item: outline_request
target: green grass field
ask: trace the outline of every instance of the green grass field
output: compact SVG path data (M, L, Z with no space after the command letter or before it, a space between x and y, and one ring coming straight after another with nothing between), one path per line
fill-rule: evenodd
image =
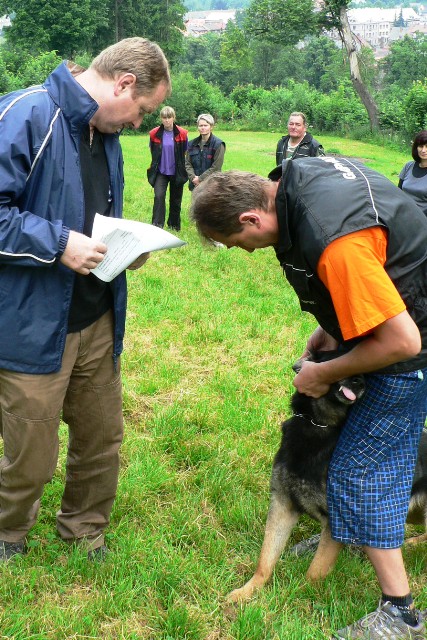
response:
M29 534L29 555L0 568L0 637L16 640L79 639L116 640L318 640L330 637L333 628L341 627L376 607L380 595L370 564L344 550L334 571L323 584L312 586L304 578L311 557L295 559L284 552L271 582L247 606L233 607L225 603L225 595L251 577L261 545L268 505L268 487L272 459L280 440L280 421L287 416L292 377L291 365L302 350L315 321L300 311L295 295L287 285L271 248L250 254L235 249L228 251L203 245L188 219L189 191L185 188L181 237L188 243L184 248L154 253L142 270L130 273L127 334L123 361L125 429L119 490L106 540L112 552L104 565L89 564L80 550L67 547L55 534L55 517L63 487L66 429L62 428L61 460L53 480L46 488L37 525ZM153 193L145 177L149 162L148 135L123 137L126 183L125 216L150 223ZM277 134L215 132L227 142L225 169L237 168L265 174L273 167ZM397 174L410 156L367 144L328 136L319 136L327 152L358 157L397 183ZM427 607L426 546L404 551L414 595L420 608ZM291 544L318 531L318 524L304 518L294 530Z

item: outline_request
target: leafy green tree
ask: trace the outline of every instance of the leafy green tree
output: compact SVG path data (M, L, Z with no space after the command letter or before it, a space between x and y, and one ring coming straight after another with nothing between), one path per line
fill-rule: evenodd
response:
M317 19L314 10L313 0L300 0L296 2L292 0L252 0L245 14L244 27L247 33L251 36L277 44L290 46L302 40L306 35L314 32L317 25Z
M0 0L0 15L14 15L11 26L6 29L6 40L22 50L27 51L34 55L44 51L57 50L62 57L72 57L77 52L83 49L90 49L93 34L101 27L107 24L107 8L101 0L52 0L48 2L44 0Z
M301 0L297 3L292 0L252 0L246 14L245 29L250 36L281 45L285 44L289 46L303 40L306 36L322 29L337 29L339 33L349 61L350 77L353 85L368 113L372 129L378 128L379 124L378 115L378 108L372 95L361 73L357 48L348 22L347 11L349 0L324 0L322 11L315 11L312 0Z
M179 57L182 46L183 16L186 9L180 0L106 0L19 0L0 0L0 15L13 15L12 25L6 30L7 41L20 49L35 54L45 51L57 50L61 57L72 58L78 53L87 52L93 55L106 46L126 37L141 35L155 41L162 47L171 63Z
M330 38L324 35L310 38L302 50L302 67L304 70L304 77L310 85L323 92L336 90L345 76L348 76L348 67L343 53Z
M200 38L190 37L184 39L182 55L174 66L174 72L189 71L195 78L202 77L206 80L215 84L219 84L222 73L220 62L221 50L221 34L209 33Z
M44 52L36 56L32 56L22 51L18 51L6 44L0 47L0 94L42 83L51 72L62 60L55 51L48 52Z
M427 36L423 34L419 34L414 38L406 36L401 40L393 42L390 47L390 52L383 62L383 67L385 74L385 84L396 84L403 89L408 89L415 80L422 80L427 77Z
M196 119L199 114L205 112L211 113L215 119L221 119L228 120L232 119L235 109L234 103L229 99L224 96L219 88L205 81L202 77L196 78L189 72L172 73L172 94L167 103L174 108L177 114L178 123L195 126ZM155 125L158 119L158 115L154 113L154 117L148 117L144 119L143 125L143 129L150 128Z
M409 133L414 134L420 130L425 129L427 125L427 78L422 81L416 81L408 93L405 100L405 113L407 125L407 129Z
M374 92L379 89L379 83L378 66L374 56L374 51L369 47L362 46L358 53L358 59L361 76L363 82L370 91Z
M248 82L251 76L252 68L251 52L248 41L243 30L236 25L233 21L229 21L223 34L220 41L220 65L222 73L219 84L224 91L229 92L236 84Z
M401 89L396 85L392 85L386 88L388 90L381 92L379 98L380 122L382 130L387 130L391 133L398 131L407 133L407 125L405 113L404 96Z
M335 91L329 94L319 94L318 100L313 103L313 120L320 129L328 131L342 132L344 135L349 133L354 127L368 124L367 112L358 98L352 85L347 78L346 81Z
M41 53L34 57L29 57L26 63L20 70L20 83L22 87L27 87L36 84L41 84L53 70L61 63L62 59L55 51Z
M263 43L258 41L254 41L253 46L254 70L254 81L258 83L263 83L259 74L262 69L265 84L262 85L267 88L271 88L287 84L288 80L300 81L302 76L302 68L305 76L305 65L304 48L297 47L293 46L289 47L279 47L270 43ZM258 61L258 55L262 52L264 56L262 65ZM270 66L266 67L268 59L270 60ZM268 78L266 75L268 71Z
M0 95L14 90L15 89L19 88L19 83L13 73L10 72L4 59L1 54L3 49L0 46Z
M271 87L275 84L281 84L287 71L283 68L279 69L280 65L278 58L282 48L268 41L264 41L257 38L252 38L250 44L251 55L253 71L252 78L253 82L265 88ZM276 71L276 77L279 76L280 80L276 83L273 78Z
M183 17L186 10L181 0L142 0L108 0L109 25L108 32L113 42L127 37L142 36L157 42L163 49L169 61L173 64L181 55L183 37L182 32L184 28Z

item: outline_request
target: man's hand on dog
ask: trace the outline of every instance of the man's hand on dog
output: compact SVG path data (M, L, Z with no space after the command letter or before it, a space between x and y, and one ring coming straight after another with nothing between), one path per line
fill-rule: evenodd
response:
M318 398L324 395L328 392L330 385L322 380L322 363L316 363L309 361L303 361L300 372L296 375L293 381L293 384L299 392L311 397Z
M323 351L327 351L336 350L338 346L338 342L329 334L325 330L318 326L307 341L306 348L302 356L303 357L308 357L312 352Z
M332 351L337 349L338 342L319 326L315 330L307 341L306 348L299 361L301 368L292 383L300 393L316 398L323 396L328 392L330 384L322 379L321 375L322 371L319 367L319 363L303 360L309 357L311 353L319 351Z

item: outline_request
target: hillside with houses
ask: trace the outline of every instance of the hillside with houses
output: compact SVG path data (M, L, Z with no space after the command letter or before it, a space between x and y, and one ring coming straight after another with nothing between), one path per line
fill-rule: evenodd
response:
M407 35L413 37L418 33L427 34L427 6L417 5L418 12L411 8L403 8L399 6L392 8L373 8L361 7L349 9L348 14L351 29L359 46L366 46L372 49L376 60L388 55L390 44L394 41L402 39ZM199 37L209 33L220 33L225 30L228 22L236 20L237 9L218 10L194 11L187 12L184 17L185 30L184 35L194 37ZM332 32L330 36L340 44L338 35Z

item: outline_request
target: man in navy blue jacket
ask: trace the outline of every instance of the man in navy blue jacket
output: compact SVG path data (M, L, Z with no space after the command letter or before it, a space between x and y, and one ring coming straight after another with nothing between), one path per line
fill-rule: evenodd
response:
M118 136L124 127L139 128L145 114L154 111L170 91L169 66L159 46L142 38L128 38L102 51L87 70L65 62L52 72L44 84L3 96L0 100L0 426L4 442L4 455L0 462L0 562L24 552L26 534L35 522L44 485L52 478L58 458L58 429L61 416L70 428L65 490L57 517L57 528L63 540L83 542L90 558L102 558L106 551L104 536L116 492L123 425L120 368L126 309L126 281L124 272L107 284L90 273L103 259L108 247L90 237L95 213L121 218L123 202L123 162ZM142 256L131 268L142 266L148 256Z

